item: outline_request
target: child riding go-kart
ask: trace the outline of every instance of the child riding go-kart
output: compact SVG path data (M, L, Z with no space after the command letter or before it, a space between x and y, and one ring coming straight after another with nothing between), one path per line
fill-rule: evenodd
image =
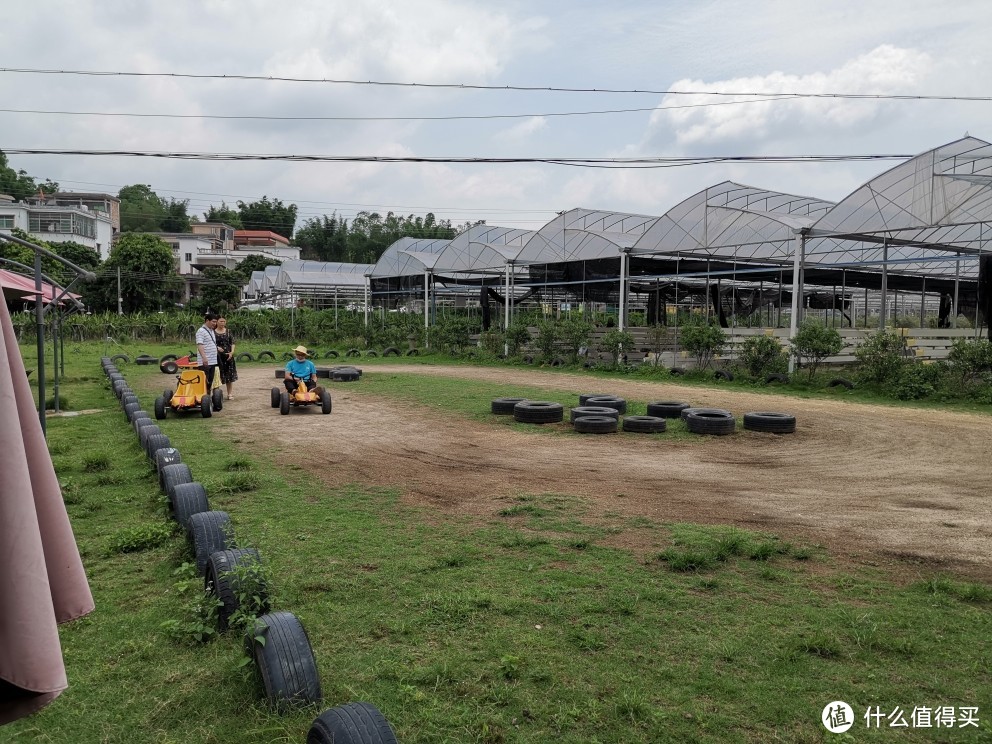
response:
M271 404L273 408L279 407L281 415L287 415L292 407L306 406L320 404L322 414L330 414L332 405L330 393L326 389L316 386L317 371L312 361L308 359L308 350L302 345L293 349L294 358L286 364L284 380L285 392L276 387L271 390Z
M200 369L198 364L188 355L175 361L178 370L176 390L165 390L162 396L156 398L154 406L156 420L166 419L167 410L180 411L198 410L203 418L211 417L213 410L221 411L223 407L223 390L218 387L209 392L210 384L206 379L206 374Z

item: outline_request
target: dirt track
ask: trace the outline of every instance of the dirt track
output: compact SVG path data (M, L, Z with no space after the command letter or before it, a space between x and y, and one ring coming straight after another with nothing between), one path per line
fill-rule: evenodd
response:
M588 521L613 513L665 522L731 523L825 546L842 559L893 567L900 572L943 569L992 580L992 499L989 495L992 416L857 405L834 400L811 400L637 381L593 382L581 376L515 370L415 365L365 368L365 376L397 372L453 376L574 391L616 394L635 401L676 400L729 409L739 416L750 410L781 410L797 415L798 431L788 437L750 432L689 442L668 442L631 435L560 437L526 433L370 395L361 383L331 383L334 413L323 417L316 408L290 414L306 417L306 433L322 443L319 457L298 461L301 466L335 483L355 482L400 487L405 499L441 512L488 519L521 494L557 493L580 497ZM223 426L251 446L281 447L292 460L295 434L268 405L273 369L244 366L234 399L224 407ZM641 552L660 547L658 531L626 530L609 542Z

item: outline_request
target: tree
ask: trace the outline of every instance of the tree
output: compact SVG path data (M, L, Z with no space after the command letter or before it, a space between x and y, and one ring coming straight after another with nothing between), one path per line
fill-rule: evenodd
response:
M288 239L292 239L297 215L297 204L284 205L279 199L268 200L267 196L263 196L262 200L249 203L237 201L243 230L267 230L283 236Z
M826 357L839 354L844 345L842 338L836 329L827 327L814 320L810 319L803 322L791 342L791 349L799 367L808 366L808 380L812 380L818 368Z
M257 254L251 254L241 261L234 270L243 278L243 284L250 280L252 272L257 271L262 271L268 266L277 265L281 265L282 261L270 257Z
M199 285L198 299L190 304L195 309L205 311L209 309L216 312L225 311L238 307L240 300L245 280L240 271L217 267L207 267L202 272L203 278Z
M36 194L40 191L47 194L56 193L59 188L59 184L48 179L42 184L37 184L34 178L30 176L23 170L15 170L9 166L6 154L0 151L0 193L7 194L19 201Z
M679 340L683 349L696 358L697 369L705 369L709 367L714 357L721 352L726 344L727 337L723 330L718 326L705 323L690 323L682 327Z
M136 184L120 188L118 196L120 202L121 232L149 232L160 231L163 222L167 215L167 207L148 184Z
M211 206L208 212L204 213L204 220L207 222L214 222L227 224L237 229L243 229L240 213L227 205L225 201L218 207Z
M167 232L179 233L190 232L190 227L191 221L187 211L189 200L178 200L170 199L166 202L162 201L164 212L160 225L162 231Z
M294 243L301 248L301 257L323 261L347 262L348 226L345 220L339 220L335 212L331 217L325 215L321 218L311 218L305 221L302 227L296 231Z
M84 289L84 298L98 310L117 310L117 270L120 268L122 308L125 312L146 311L157 311L174 303L172 296L182 283L177 274L172 249L163 241L151 234L127 233L120 237L98 274L99 278Z

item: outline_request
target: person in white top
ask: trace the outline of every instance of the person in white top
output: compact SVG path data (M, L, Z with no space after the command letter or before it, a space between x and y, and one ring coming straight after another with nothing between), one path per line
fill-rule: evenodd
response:
M195 340L197 344L198 356L200 368L206 375L206 386L209 391L212 386L214 370L218 362L218 350L216 341L215 330L217 324L218 316L211 312L207 312L204 317L204 323L197 331Z

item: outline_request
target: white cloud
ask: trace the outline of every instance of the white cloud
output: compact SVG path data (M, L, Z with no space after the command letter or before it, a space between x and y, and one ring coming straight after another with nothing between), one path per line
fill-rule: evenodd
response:
M536 133L547 128L547 118L542 116L536 116L530 117L509 128L497 133L496 138L501 140L512 141L526 140Z

